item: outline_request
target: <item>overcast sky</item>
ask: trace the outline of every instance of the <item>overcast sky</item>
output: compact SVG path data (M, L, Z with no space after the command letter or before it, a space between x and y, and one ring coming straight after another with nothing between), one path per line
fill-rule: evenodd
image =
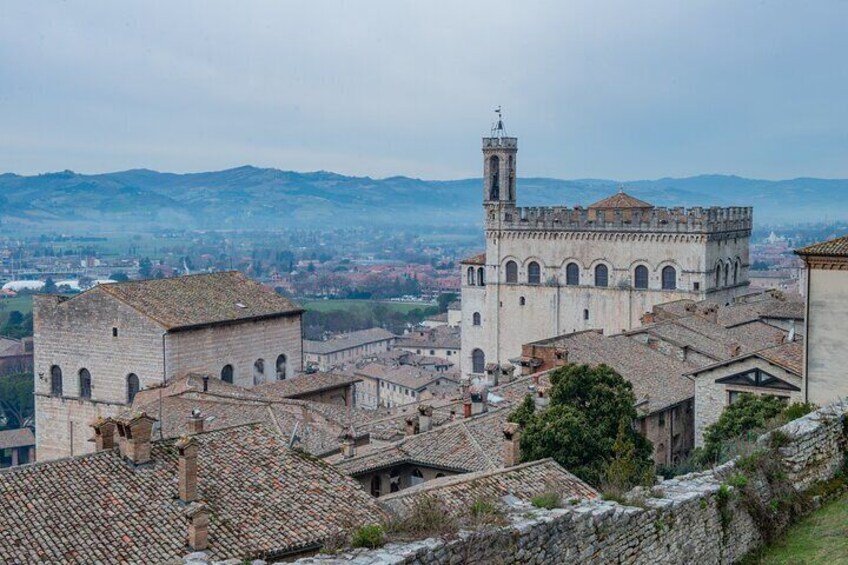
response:
M85 1L50 2L3 0L0 6L0 170L26 174L67 169L83 172L102 172L142 167L175 172L214 170L247 164L303 171L319 169L378 177L401 175L443 179L480 175L480 137L488 132L496 105L503 105L508 133L519 137L519 175L627 180L715 173L774 179L803 176L848 177L848 2L787 0L573 1L318 1Z

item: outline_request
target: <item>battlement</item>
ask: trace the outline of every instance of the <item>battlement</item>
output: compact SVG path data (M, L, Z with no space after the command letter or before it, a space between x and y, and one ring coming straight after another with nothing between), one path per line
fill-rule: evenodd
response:
M677 233L715 233L733 231L751 231L753 222L753 207L693 207L688 209L681 207L668 208L658 207L647 209L616 209L600 210L578 207L521 207L505 206L489 209L486 221L486 229L516 230L529 231L545 230L558 231L650 232Z
M482 145L483 149L492 148L510 148L512 149L517 148L517 137L484 137L482 140Z

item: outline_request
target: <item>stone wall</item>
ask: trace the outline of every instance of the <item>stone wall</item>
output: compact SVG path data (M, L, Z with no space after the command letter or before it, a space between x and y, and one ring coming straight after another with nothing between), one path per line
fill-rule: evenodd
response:
M344 555L307 557L296 562L302 564L354 563L359 564L557 563L584 563L733 563L761 544L763 537L739 495L725 482L737 471L734 461L708 472L693 474L662 482L648 492L640 488L630 495L644 495L643 508L629 507L606 501L588 502L548 511L505 499L510 525L460 534L454 539L430 539L413 543L391 544L372 551L359 550ZM848 400L817 411L781 428L790 441L778 451L786 468L788 480L799 489L805 490L817 481L831 478L844 463L846 438L844 429ZM769 438L765 436L759 440L765 445Z

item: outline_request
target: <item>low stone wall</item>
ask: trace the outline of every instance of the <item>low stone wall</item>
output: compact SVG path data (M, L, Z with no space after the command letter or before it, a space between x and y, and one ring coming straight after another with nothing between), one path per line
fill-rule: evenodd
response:
M585 502L562 509L542 510L516 500L504 500L509 526L459 533L455 539L429 539L414 543L390 544L375 550L359 550L335 556L323 555L297 560L300 565L357 564L422 564L455 565L459 563L626 563L631 564L734 563L764 542L760 530L741 499L725 481L739 472L734 461L708 471L664 481L651 489L635 489L630 498L644 497L640 507L623 506L607 501ZM848 402L840 402L812 413L781 428L785 445L779 451L785 467L787 480L800 490L805 490L818 481L831 479L843 464L845 456L845 424ZM758 488L758 493L767 498L771 490ZM768 434L759 439L764 445L770 442ZM752 481L766 483L761 477L753 477Z

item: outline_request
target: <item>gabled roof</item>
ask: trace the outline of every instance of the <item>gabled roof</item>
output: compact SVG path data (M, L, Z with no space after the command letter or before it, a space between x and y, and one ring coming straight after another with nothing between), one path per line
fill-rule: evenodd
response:
M299 375L292 378L279 381L275 381L255 386L253 390L259 393L265 393L285 398L295 398L330 390L349 387L363 380L355 376L328 372L319 372L315 373Z
M323 341L311 340L303 340L303 347L304 353L315 354L327 354L350 349L372 343L394 339L396 335L382 328L370 328L337 335L329 339Z
M803 370L803 357L804 349L802 340L797 340L756 351L721 361L705 366L689 372L688 374L696 375L713 370L719 367L726 366L753 358L760 358L767 362L780 367L789 372L801 378Z
M796 250L795 253L799 255L812 255L835 256L848 256L848 236L843 236L830 240L810 245Z
M573 475L559 465L551 458L490 471L477 472L435 479L379 498L380 504L399 516L405 516L412 512L421 500L434 497L448 514L458 516L466 513L479 500L496 500L509 495L529 503L533 497L552 492L559 493L563 502L578 499L595 499L599 497L596 490Z
M4 502L4 511L0 513L0 563L163 563L181 559L188 552L186 507L178 499L178 456L172 439L152 443L151 464L133 468L126 464L116 449L0 471L0 497ZM288 449L278 435L259 425L249 425L191 436L198 442L198 491L202 502L209 508L209 558L216 561L227 558L268 558L318 546L325 540L352 526L381 521L384 513L377 504L355 481L316 459Z
M617 193L609 197L603 199L590 205L588 209L649 209L655 207L646 202L633 197L626 193L622 189Z
M485 265L486 253L484 252L462 260L461 259L460 263L466 265Z
M299 314L304 311L287 299L277 294L274 290L259 283L237 271L192 275L161 279L102 284L78 296L83 296L89 292L105 292L157 322L168 330L172 330L248 320ZM76 297L65 302L71 303Z
M19 447L34 446L36 443L34 434L30 428L20 428L0 431L0 449L17 448Z
M441 426L430 431L411 436L381 449L375 450L363 455L337 461L336 465L339 470L353 476L403 463L409 463L461 472L483 471L503 467L502 442L502 430L509 414L509 410L498 410L484 415L462 420Z

